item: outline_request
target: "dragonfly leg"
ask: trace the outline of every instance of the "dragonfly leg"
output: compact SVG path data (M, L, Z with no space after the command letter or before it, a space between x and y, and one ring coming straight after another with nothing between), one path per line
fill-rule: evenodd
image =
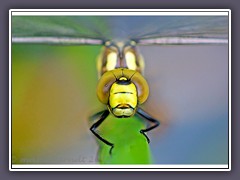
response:
M100 116L96 123L93 124L90 129L93 134L100 140L106 144L110 146L111 146L111 148L109 152L110 154L111 155L113 147L115 146L113 145L115 144L111 143L99 135L96 131L96 130L107 117L109 115L109 111L107 110L103 110L105 111L102 111L101 115L100 112L95 114L96 115L94 115L89 118L92 118L100 115Z
M146 120L147 120L154 124L154 125L151 126L145 129L141 129L140 132L141 133L145 136L149 144L150 142L150 140L145 133L146 132L147 132L155 128L160 125L160 122L152 117L143 110L140 108L137 109L137 114L138 114Z
M93 121L100 117L106 110L105 110L98 112L90 116L89 119L91 121Z

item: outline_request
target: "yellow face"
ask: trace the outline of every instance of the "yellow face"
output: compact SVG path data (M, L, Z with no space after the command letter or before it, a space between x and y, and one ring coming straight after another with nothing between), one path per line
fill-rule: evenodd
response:
M120 78L120 81L115 82L111 87L109 95L109 108L112 113L117 117L129 117L135 114L138 99L137 98L137 91L136 87L132 82L126 81L126 78Z

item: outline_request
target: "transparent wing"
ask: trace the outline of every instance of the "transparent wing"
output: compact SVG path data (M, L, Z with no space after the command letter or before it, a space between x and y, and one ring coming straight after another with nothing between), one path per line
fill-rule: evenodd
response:
M98 17L86 16L25 16L12 16L12 38L13 42L20 43L39 43L62 44L100 44L105 37L102 33L107 31L105 23L106 19L99 16Z
M140 44L146 45L149 44L193 44L206 43L210 44L221 43L228 43L228 16L12 16L12 41L18 43L42 43L65 44L100 44L104 41L108 40L125 41L131 39L136 41Z

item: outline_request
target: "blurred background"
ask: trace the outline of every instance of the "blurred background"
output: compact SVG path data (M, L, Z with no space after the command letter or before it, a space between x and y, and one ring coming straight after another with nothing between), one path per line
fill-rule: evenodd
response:
M89 130L90 124L87 117L105 108L98 100L96 94L97 77L96 60L102 46L66 46L32 45L12 44L12 164L93 164L98 163L96 157L98 148L95 138ZM145 75L150 87L150 97L142 107L150 114L161 121L160 127L148 134L151 140L150 146L155 164L228 164L228 45L197 45L193 46L185 45L183 46L139 46L140 51L144 57L146 66Z

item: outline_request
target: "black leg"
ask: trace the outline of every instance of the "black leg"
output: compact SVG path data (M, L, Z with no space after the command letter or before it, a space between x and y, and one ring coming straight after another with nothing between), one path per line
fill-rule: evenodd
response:
M103 111L98 112L89 117L89 120L92 121L96 120L96 119L100 118L100 116L107 110L103 110Z
M141 133L145 136L149 144L150 142L150 140L149 139L145 133L146 132L151 130L155 128L160 125L160 122L157 120L153 118L143 110L140 108L137 109L137 114L144 118L144 119L149 121L153 123L154 123L154 125L149 127L145 129L141 129L140 132Z
M97 121L97 122L92 125L90 129L93 134L100 140L106 144L110 146L111 146L110 153L111 154L112 152L112 148L113 150L114 145L115 144L111 143L102 137L95 131L97 127L99 127L104 120L106 119L109 114L109 111L107 110L105 110L101 112L101 115ZM91 118L92 118L100 115L100 112L90 117Z

